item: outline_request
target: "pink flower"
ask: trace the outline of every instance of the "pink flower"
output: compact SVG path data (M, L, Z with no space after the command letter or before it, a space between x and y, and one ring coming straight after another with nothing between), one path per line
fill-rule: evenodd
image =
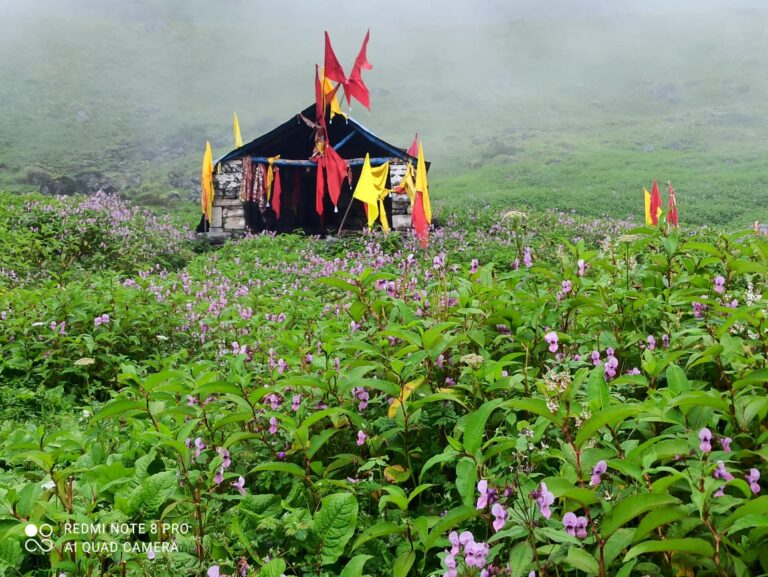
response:
M716 469L713 471L712 476L717 479L721 479L726 481L730 481L734 478L732 474L727 471L723 462L724 461L718 461L717 464Z
M214 481L216 485L220 485L223 481L223 476L224 468L222 465L217 472L214 477Z
M758 482L760 475L759 471L755 468L751 468L746 478L747 481L753 494L757 494L760 492L761 488Z
M523 263L527 268L531 268L533 264L533 261L530 247L525 247L524 252Z
M601 477L607 470L607 464L605 460L600 460L593 469L591 478L590 482L590 486L594 486L599 485L601 481Z
M240 476L237 481L232 481L231 486L235 488L239 491L242 496L245 496L246 492L245 487L244 489L245 482L244 477Z
M579 259L577 263L578 269L578 273L577 273L579 277L583 277L585 273L585 269L586 267L585 262L583 259Z
M501 530L505 525L508 514L505 508L499 503L495 503L492 508L491 512L494 516L494 520L492 524L494 531L497 532Z
M201 453L206 447L201 438L202 437L198 437L194 439L195 451L195 459L199 458L199 457Z
M209 568L207 572L207 577L220 577L220 571L219 566L216 565Z
M572 284L570 280L563 280L561 284L562 294L567 294L571 292L572 288Z
M478 259L473 259L471 262L471 266L470 273L472 274L476 273L478 269L479 263Z
M713 282L714 284L713 290L719 294L723 294L725 290L725 279L721 276L716 276Z
M550 332L545 335L544 339L549 345L549 351L555 353L558 349L558 336L556 332Z
M601 364L600 355L599 351L595 350L591 353L590 357L594 366L597 366Z
M654 336L650 334L647 338L648 346L649 350L653 351L655 349L656 345L656 341Z
M555 498L554 494L549 491L545 483L541 482L539 487L530 494L536 501L542 515L548 520L551 516L550 506L554 503Z
M269 422L270 424L269 433L273 435L277 433L278 429L278 422L275 416L271 417L270 416Z
M151 548L147 550L147 557L150 561L154 560L156 556L155 552L153 548Z
M729 437L724 437L720 439L720 443L724 452L731 452L731 448L730 445L732 441L733 440Z
M604 372L606 380L614 378L617 372L618 364L619 364L617 359L611 352L607 358L604 367Z
M230 467L231 463L230 454L228 450L222 447L218 447L217 452L222 458L222 469L226 469Z
M293 396L292 400L292 404L291 409L296 412L299 408L301 403L301 395L297 394Z
M712 432L708 428L704 427L699 432L698 437L701 442L699 446L700 450L704 453L709 453L712 449L711 444L712 436Z
M367 436L362 430L359 430L357 434L357 440L356 442L358 446L362 446L365 443Z
M460 545L459 536L456 531L452 531L449 535L449 541L452 546L450 554L454 556L459 554L460 551L459 546Z
M476 504L476 509L480 510L486 508L488 504L489 491L488 490L488 481L484 479L478 481L477 488L480 494Z

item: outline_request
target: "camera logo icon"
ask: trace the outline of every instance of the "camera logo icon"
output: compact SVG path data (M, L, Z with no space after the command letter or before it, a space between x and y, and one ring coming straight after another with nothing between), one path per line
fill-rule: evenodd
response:
M51 525L45 523L38 525L30 523L25 526L24 532L28 538L24 544L25 550L31 553L37 552L48 553L53 549L53 542L51 538L53 533L53 529Z

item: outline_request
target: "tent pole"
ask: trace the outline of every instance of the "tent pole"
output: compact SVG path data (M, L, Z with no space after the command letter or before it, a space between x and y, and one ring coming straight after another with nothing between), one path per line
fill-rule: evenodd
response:
M348 206L345 212L341 222L337 233L337 237L340 237L343 225L345 222L352 205L354 198L351 198Z

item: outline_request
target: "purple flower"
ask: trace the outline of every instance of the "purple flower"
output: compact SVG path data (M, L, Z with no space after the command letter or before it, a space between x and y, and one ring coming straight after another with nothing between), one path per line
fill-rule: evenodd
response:
M199 458L199 457L201 453L206 447L201 438L202 437L198 437L194 439L195 451L195 459Z
M459 536L459 543L463 546L467 547L465 546L469 543L473 543L474 542L474 538L473 534L469 531L463 531Z
M601 364L600 355L599 351L595 350L591 353L590 357L594 366L597 366Z
M723 462L724 461L718 461L717 464L716 469L713 471L712 476L717 479L722 479L726 481L730 481L734 478L732 474L727 471Z
M359 329L360 325L353 320L350 323L350 328L351 332L355 332Z
M708 308L707 305L697 301L692 302L694 316L697 320L703 318L703 312Z
M222 465L217 472L214 477L214 481L216 485L220 485L223 481L223 476L224 468Z
M751 468L746 478L747 481L753 494L757 494L760 492L761 488L758 482L760 475L759 471L755 468Z
M284 373L288 366L286 361L282 358L280 358L277 363L278 373L280 374Z
M722 485L713 493L713 497L718 498L724 496L724 491L725 487L726 486Z
M501 334L507 335L511 334L511 332L509 328L506 324L497 324L496 327L497 331Z
M592 471L592 474L590 482L590 486L595 486L600 484L601 480L601 476L606 473L607 469L607 464L605 460L600 460L595 466Z
M579 277L583 277L585 273L585 269L586 267L585 262L583 259L579 259L577 263L578 269L578 273L577 273Z
M587 531L588 519L584 516L578 516L571 512L567 512L564 516L562 521L566 532L570 535L583 539L587 537Z
M460 551L459 546L460 545L458 532L452 531L449 535L449 541L452 546L450 554L454 556L459 554Z
M301 395L297 394L293 395L291 408L294 412L298 410L300 406L301 402Z
M271 417L270 417L269 421L270 425L269 432L272 435L276 434L278 430L278 422L275 416Z
M471 262L471 266L470 273L472 274L476 273L478 269L479 263L478 259L473 259Z
M668 334L664 334L663 336L662 334L662 344L664 348L668 348L670 343L670 338Z
M222 468L225 469L230 468L231 464L230 454L228 450L222 447L218 447L217 450L218 454L222 457Z
M570 280L563 280L561 284L562 294L567 294L571 292L572 288L572 284Z
M240 476L237 481L232 481L231 486L235 488L239 491L242 496L245 496L246 492L245 488L244 487L245 483L245 479L241 476Z
M708 428L704 427L699 432L698 437L701 442L699 448L704 454L709 453L712 449L711 443L712 437L712 432Z
M311 353L307 353L305 356L305 359L308 364L313 362L313 356Z
M505 508L499 503L495 503L491 508L491 512L494 516L494 520L492 524L494 532L498 532L504 527L508 514Z
M367 436L362 430L359 430L357 434L357 440L356 442L358 446L362 446L365 443Z
M533 264L530 247L525 247L524 252L523 263L527 268L531 268Z
M724 437L720 439L720 443L724 452L731 452L731 448L730 445L732 441L733 440L729 437Z
M219 566L215 565L215 566L210 567L207 572L207 577L220 577L220 571Z
M549 345L549 351L553 353L558 351L558 336L556 332L550 332L545 335L544 339Z
M478 482L477 487L480 494L476 505L476 509L480 510L486 508L488 504L488 499L489 495L488 488L488 480L483 479Z
M551 516L550 505L554 504L555 495L549 491L545 483L541 482L539 487L530 494L536 501L542 515L548 520Z
M187 397L187 405L191 407L192 407L196 406L199 402L197 398L193 396L189 395Z
M286 455L285 451L279 451L277 454L277 456L279 460L284 460Z
M607 358L604 367L604 373L606 380L614 378L617 372L618 364L619 364L617 359L611 352Z
M656 340L654 336L650 334L647 338L648 348L652 351L655 349L656 345Z
M454 379L450 377L446 377L445 380L445 385L448 386L454 386L456 383Z
M714 285L713 290L719 294L723 294L725 290L725 278L721 276L717 276L714 280Z
M156 556L155 552L153 548L149 548L147 551L147 557L150 561L154 560Z

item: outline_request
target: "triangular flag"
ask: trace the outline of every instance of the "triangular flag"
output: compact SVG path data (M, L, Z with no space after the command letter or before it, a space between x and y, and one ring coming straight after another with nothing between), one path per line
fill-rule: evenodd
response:
M328 193L335 208L338 204L341 189L341 184L346 176L347 164L345 160L341 158L332 146L327 145L325 149L325 168L326 170Z
M644 194L644 201L645 225L651 225L652 223L650 205L651 207L651 196L649 191L645 187L643 188Z
M362 45L353 65L353 67L347 83L344 87L348 105L350 102L352 96L370 111L370 93L362 78L362 69L371 69L372 65L367 60L367 46L370 35L370 31L368 31L365 37Z
M274 167L274 188L272 198L272 207L276 215L276 219L280 219L281 207L281 184L280 171L279 167Z
M421 244L422 248L426 248L428 244L429 232L429 223L425 215L423 197L421 192L417 192L416 195L412 210L412 223L415 233Z
M413 158L417 158L418 154L418 147L419 141L418 132L417 132L410 146L407 150L407 154Z
M675 192L671 185L671 181L668 181L668 191L669 195L667 217L667 222L675 227L679 227L678 216L678 209L677 211Z
M315 114L316 122L322 124L324 123L325 112L323 87L320 80L319 68L316 64L315 83L315 95L316 99Z
M329 35L326 30L325 35L325 46L324 67L325 77L343 85L347 85L347 78L342 67L335 54L332 47Z
M202 164L201 179L201 206L202 212L209 223L211 222L212 208L214 198L213 175L213 166L211 146L209 141L207 141Z
M355 189L353 193L353 198L356 198L369 205L377 203L378 197L378 192L374 183L370 161L370 155L366 153L364 163Z
M243 142L240 129L237 113L235 111L234 116L234 139L235 147L238 148L243 146Z
M332 120L335 115L340 115L347 119L347 115L341 109L337 95L337 91L341 85L337 83L336 87L333 87L332 83L328 78L323 77L324 103L330 103L330 116Z
M426 165L424 157L422 144L419 141L418 148L418 158L415 184L416 190L422 194L423 210L428 223L432 222L431 206L429 196Z
M651 194L650 205L650 214L651 222L654 226L658 224L658 219L662 211L662 200L659 191L657 182L654 180Z

